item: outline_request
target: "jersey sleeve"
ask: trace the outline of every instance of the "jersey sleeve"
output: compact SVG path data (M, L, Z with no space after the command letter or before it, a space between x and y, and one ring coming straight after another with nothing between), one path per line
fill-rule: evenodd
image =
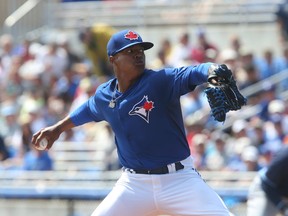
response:
M91 97L90 96L89 100L84 103L77 108L77 109L70 113L70 118L74 124L74 125L78 126L86 123L94 121L97 122L104 120L104 119L97 105L96 101L96 97L95 95Z
M212 63L204 63L196 66L183 67L172 69L171 70L173 71L168 71L167 73L168 77L172 78L172 83L171 83L173 91L175 95L180 96L185 94L195 89L197 85L200 85L206 82L207 82L208 74L208 70Z
M204 63L193 67L192 70L192 72L190 74L189 84L192 85L199 85L204 83L207 82L208 75L208 71L212 63Z

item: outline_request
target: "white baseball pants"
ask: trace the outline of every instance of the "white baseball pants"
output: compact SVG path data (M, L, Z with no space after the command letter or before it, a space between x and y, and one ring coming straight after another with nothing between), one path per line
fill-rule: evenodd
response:
M185 168L176 172L161 175L138 174L123 172L120 178L113 189L93 213L92 216L156 216L165 214L171 216L198 216L203 215L208 216L229 216L230 214L220 197L210 188L193 168L193 161L191 157L189 157L181 162Z

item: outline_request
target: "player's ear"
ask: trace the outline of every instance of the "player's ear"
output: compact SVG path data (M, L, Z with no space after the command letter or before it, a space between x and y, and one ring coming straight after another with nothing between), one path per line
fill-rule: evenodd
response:
M114 56L109 56L109 61L112 65L114 61Z

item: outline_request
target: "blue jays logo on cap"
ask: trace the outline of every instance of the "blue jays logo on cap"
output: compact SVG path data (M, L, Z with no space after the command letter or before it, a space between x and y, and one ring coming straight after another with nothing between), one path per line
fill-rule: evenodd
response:
M132 40L137 40L139 37L140 36L136 33L132 31L129 31L127 34L126 33L124 37L127 39Z
M129 113L129 115L136 115L140 117L146 121L148 124L149 122L149 116L151 111L154 107L154 103L153 101L149 101L148 96L144 96L137 104L135 104Z
M137 45L141 45L145 51L146 50L151 48L155 45L153 43L149 42L143 42L142 38L141 37L137 32L130 30L122 30L122 31L115 33L110 39L107 45L107 52L108 56L112 56L125 49L132 46Z

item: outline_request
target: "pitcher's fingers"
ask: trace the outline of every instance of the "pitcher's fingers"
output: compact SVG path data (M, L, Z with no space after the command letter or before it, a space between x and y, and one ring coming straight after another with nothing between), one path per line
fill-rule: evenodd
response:
M32 144L36 145L37 142L39 142L39 138L42 131L43 130L41 130L37 132L33 135L31 140Z

